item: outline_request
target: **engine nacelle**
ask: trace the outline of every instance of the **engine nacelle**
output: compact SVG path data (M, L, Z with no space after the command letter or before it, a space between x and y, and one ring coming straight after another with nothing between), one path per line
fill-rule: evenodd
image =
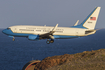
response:
M28 38L30 40L39 40L39 35L29 35Z

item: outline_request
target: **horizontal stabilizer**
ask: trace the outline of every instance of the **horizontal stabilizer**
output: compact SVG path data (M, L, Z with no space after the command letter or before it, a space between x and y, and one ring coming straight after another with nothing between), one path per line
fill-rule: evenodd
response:
M96 30L88 30L84 32L86 33L84 34L89 34L93 32L96 32Z

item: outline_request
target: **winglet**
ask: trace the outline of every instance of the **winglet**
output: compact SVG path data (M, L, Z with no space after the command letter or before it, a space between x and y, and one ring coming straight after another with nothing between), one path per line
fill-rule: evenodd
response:
M56 24L56 26L51 30L54 31L55 31L58 26L58 24Z
M51 34L55 32L57 27L58 27L58 24L56 24L56 26L51 30L53 31L50 31Z
M79 21L78 19L77 22L73 25L76 26L77 26Z

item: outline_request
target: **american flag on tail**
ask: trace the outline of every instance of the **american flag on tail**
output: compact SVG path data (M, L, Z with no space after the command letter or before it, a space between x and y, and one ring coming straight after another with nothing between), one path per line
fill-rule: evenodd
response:
M90 20L96 20L96 17L90 17Z

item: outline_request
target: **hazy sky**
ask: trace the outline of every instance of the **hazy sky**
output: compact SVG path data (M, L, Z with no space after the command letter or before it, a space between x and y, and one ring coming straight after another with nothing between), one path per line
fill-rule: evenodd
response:
M79 21L79 25L90 13L95 7L100 6L101 8L101 9L97 23L96 28L105 28L105 0L0 0L0 28L6 28L10 26L19 25L40 25L55 26L58 22L59 26L64 26L68 27L74 25L77 20L81 20Z

